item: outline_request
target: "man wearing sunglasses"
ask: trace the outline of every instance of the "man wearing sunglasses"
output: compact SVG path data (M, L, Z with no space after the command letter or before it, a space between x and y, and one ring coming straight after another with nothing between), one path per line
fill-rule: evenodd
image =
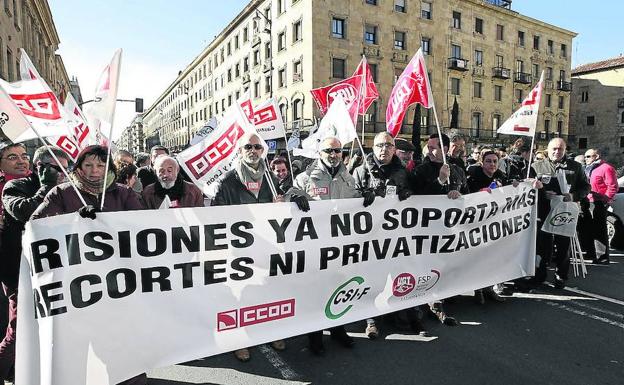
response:
M35 210L43 201L47 193L56 185L63 182L65 178L60 166L67 168L68 164L68 156L61 150L54 147L50 149L56 156L61 164L57 163L49 153L45 147L40 147L35 152L33 159L35 172L25 177L14 179L6 183L2 198L4 209L5 226L2 232L2 247L0 253L0 279L9 302L9 321L4 338L0 346L0 379L10 378L15 358L15 330L17 314L17 294L20 258L22 250L21 244L22 234L25 224ZM28 156L23 148L19 147L23 151L18 154L11 153L4 157L18 156L23 163L28 164ZM19 160L14 160L16 165Z

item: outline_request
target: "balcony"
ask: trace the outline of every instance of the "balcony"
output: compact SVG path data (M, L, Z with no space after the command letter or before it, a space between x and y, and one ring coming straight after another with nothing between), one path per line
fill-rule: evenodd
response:
M468 71L468 60L467 60L460 58L454 58L454 57L448 59L448 69L451 69L461 71Z
M492 77L494 78L505 79L509 79L511 76L511 71L509 68L499 67L493 67L492 70Z
M242 83L245 84L249 83L250 81L250 74L248 73L244 73L242 76Z
M272 64L272 63L271 59L266 59L266 60L263 64L263 72L269 72L273 69Z
M532 75L529 73L519 72L515 72L514 82L524 84L531 84L532 82Z
M571 92L572 90L572 83L561 80L560 79L557 83L557 89L558 91Z

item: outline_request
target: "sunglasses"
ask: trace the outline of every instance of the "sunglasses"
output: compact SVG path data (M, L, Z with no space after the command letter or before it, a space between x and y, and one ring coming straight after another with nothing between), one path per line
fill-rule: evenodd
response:
M262 150L263 148L264 147L260 144L246 144L242 147L246 150L252 150L250 149L258 150Z
M321 151L327 154L331 154L332 152L336 154L338 154L342 152L342 149L340 148L328 148L321 150Z

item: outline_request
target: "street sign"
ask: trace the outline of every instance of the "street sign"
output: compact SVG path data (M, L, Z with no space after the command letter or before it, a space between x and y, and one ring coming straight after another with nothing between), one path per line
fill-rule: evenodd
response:
M277 148L277 141L275 140L268 140L266 141L268 148L269 152L275 152Z

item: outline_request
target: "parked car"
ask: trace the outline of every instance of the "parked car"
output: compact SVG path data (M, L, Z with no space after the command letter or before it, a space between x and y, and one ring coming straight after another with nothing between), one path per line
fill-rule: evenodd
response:
M609 208L609 212L607 218L607 229L611 248L615 249L624 250L624 177L618 178L619 190Z

